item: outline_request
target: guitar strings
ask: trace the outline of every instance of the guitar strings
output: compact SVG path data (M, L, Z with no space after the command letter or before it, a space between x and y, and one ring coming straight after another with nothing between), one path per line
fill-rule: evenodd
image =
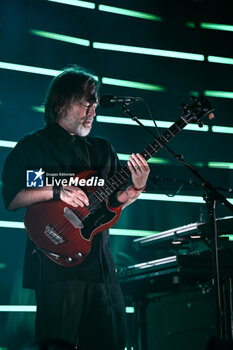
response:
M107 198L106 193L101 192L102 188L100 188L89 197L90 201L94 196L94 200L89 207L79 207L78 210L73 210L73 211L82 221L86 219L86 217L88 217L92 211L92 209L95 209L96 204L100 203ZM126 179L120 173L120 171L123 171L128 178L130 175L129 170L127 165L126 167L122 168L121 169L118 173L108 180L106 188L107 187L108 189L108 185L114 185L109 181L113 181L114 184L118 186L122 184ZM73 225L64 217L54 226L54 229L58 230L63 234L67 233L71 230L73 229ZM149 153L149 157L148 160L152 155L153 153L157 152L157 148L156 150L150 143L144 150L148 155ZM109 188L110 189L110 193L107 192L107 195L111 194L115 189L113 186L113 189ZM118 180L117 175L122 177L123 181L121 180L118 184L119 178ZM105 198L98 198L97 193L101 196L102 193L104 197ZM150 148L150 151L146 149ZM150 153L152 148L152 154ZM164 136L165 140L167 139ZM116 182L113 179L115 178ZM128 172L126 171L124 170L128 170Z
M108 195L110 195L115 189L114 185L116 185L118 186L122 183L126 180L126 178L121 176L123 180L123 181L118 179L117 178L115 174L114 178L115 176L116 183L112 177L111 180L114 184L108 183L105 189L100 188L94 193L90 196L90 200L94 199L91 204L88 208L80 207L76 210L72 210L82 221L92 213L92 210L95 209L96 205L100 203L106 199ZM65 227L63 226L62 234L66 231L66 234L71 229L73 229L73 226L71 224L70 229L66 224L66 222L63 222L63 225L65 225ZM109 188L109 184L114 187L113 188ZM128 172L124 172L126 173L124 174L128 176ZM100 199L97 195L97 192L100 197ZM111 192L108 192L108 188L110 191Z
M114 185L120 186L127 178L123 177L120 171L123 172L128 178L129 174L123 169L125 168L121 168L121 170L111 178L107 181L106 188L102 189L101 187L96 191L92 194L90 195L89 199L92 203L87 207L80 207L76 210L74 209L73 211L79 218L83 220L88 216L89 216L93 209L95 209L96 205L100 203L108 197L115 189ZM64 217L54 226L54 229L58 230L64 229L60 232L63 233L65 232L65 228L69 226L65 224L71 224L71 228L73 228L72 224ZM116 176L119 176L123 179L119 180ZM112 186L113 188L109 187ZM110 190L110 192L107 191ZM100 198L98 196L99 194ZM66 227L63 226L66 225Z

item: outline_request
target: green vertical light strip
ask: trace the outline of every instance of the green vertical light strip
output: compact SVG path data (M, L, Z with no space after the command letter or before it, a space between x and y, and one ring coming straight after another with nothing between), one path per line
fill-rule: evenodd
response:
M16 146L17 142L14 141L0 140L0 147L14 148Z
M159 231L140 230L130 229L111 228L110 227L109 231L111 235L133 236L147 236L159 233ZM0 221L0 227L9 228L25 229L24 223L23 222L5 221Z
M161 164L165 165L170 164L170 161L166 159L162 158L159 158L153 157L149 159L148 162L149 163L157 164ZM119 159L124 161L128 161L129 159L130 154L129 156L129 154L125 154L117 153Z
M38 67L23 65L19 64L15 64L6 62L0 62L0 68L3 69L18 71L23 72L39 74L43 75L54 76L58 75L62 71L50 69Z
M170 202L190 203L195 204L205 203L203 197L197 196L179 195L175 195L174 197L169 197L163 194L145 193L141 193L138 199L145 200L165 201ZM233 198L227 198L228 201L233 204Z
M31 106L31 109L36 112L43 113L44 113L45 109L44 106Z
M14 228L25 229L24 223L23 222L7 221L0 220L0 227L9 228Z
M97 115L96 118L97 122L110 123L116 124L127 125L139 126L138 124L129 118L119 117L107 116ZM208 125L204 125L201 129L198 125L194 124L189 124L185 126L184 130L189 130L196 131L207 132L209 129ZM156 120L157 127L162 128L169 128L173 123L174 122L166 121L160 121ZM141 119L140 121L146 126L150 127L154 127L154 124L152 120Z
M196 26L194 22L186 22L187 27L194 29Z
M137 82L130 81L117 79L105 77L102 78L102 83L104 84L117 86L133 88L146 90L155 91L160 91L164 92L166 90L164 87L157 85L150 84Z
M135 308L133 307L128 307L130 306L126 307L125 308L125 312L128 313L134 313L135 312Z
M222 234L224 235L220 235L220 237L226 237L230 240L228 241L233 241L233 235L229 234Z
M6 62L0 62L0 69L4 69L17 71L29 73L45 75L52 76L56 76L62 72L61 70L56 70L38 67L24 65L18 64L14 64ZM93 76L94 79L98 81L99 78L97 76Z
M34 305L0 305L0 312L36 312L36 306Z
M213 168L218 168L233 169L233 163L229 162L208 162L208 167Z
M39 30L34 29L30 29L29 32L34 35L41 37L55 40L65 42L83 46L90 46L90 41L85 39L78 38L60 34L50 32Z
M200 95L198 91L190 91L190 96L199 97Z
M198 167L204 167L204 163L202 162L195 162L194 165Z
M204 95L209 97L226 98L233 99L233 92L225 91L217 91L209 90L205 90L204 93Z
M110 235L130 236L138 236L140 237L153 235L158 233L161 231L154 231L144 230L126 229L114 228L110 228L109 231Z
M207 132L209 131L209 127L208 125L204 125L201 127L200 127L196 124L189 124L185 126L183 130L188 131L186 130L191 131Z
M96 121L98 122L114 124L137 126L139 126L136 122L129 118L123 117L119 117L107 116L97 115L96 117ZM157 126L161 128L169 128L172 124L172 122L160 121L156 121ZM141 122L146 126L150 127L154 127L154 124L152 120L140 119Z
M233 30L233 25L219 24L213 23L201 22L200 25L200 27L204 29L208 29L224 31L228 31L232 32Z
M162 21L162 18L158 16L151 14L127 9L110 6L100 4L98 8L101 12L102 11L110 13L122 15L138 18L155 21Z
M146 55L156 56L182 59L200 61L204 61L205 58L204 55L191 53L181 52L176 51L164 50L148 48L139 47L124 45L114 44L99 42L93 42L93 48L98 49L114 51L129 53L143 54Z
M164 194L145 193L141 193L138 199L145 200L150 200L161 201L172 202L189 203L196 204L205 203L203 198L199 196L195 196L179 195L175 195L174 197L170 197Z
M67 5L78 6L76 7L81 7L89 9L95 9L95 3L91 2L75 0L48 0L46 1L53 2Z
M225 64L232 65L233 63L233 58L229 58L216 56L208 56L207 58L208 62L216 63Z
M126 125L139 126L136 122L129 118L123 117L119 117L107 116L97 115L96 117L96 121L98 122L114 124ZM160 121L156 121L157 126L161 128L169 128L172 124L172 122ZM140 120L145 126L154 127L154 124L152 120L140 119Z
M233 134L233 127L217 126L212 126L212 132L221 133L229 134Z

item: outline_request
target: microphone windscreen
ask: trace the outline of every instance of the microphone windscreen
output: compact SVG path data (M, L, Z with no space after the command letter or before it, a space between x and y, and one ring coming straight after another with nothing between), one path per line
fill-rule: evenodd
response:
M105 108L109 108L113 107L116 103L110 101L115 97L112 95L104 95L102 96L101 97L99 101L101 107Z

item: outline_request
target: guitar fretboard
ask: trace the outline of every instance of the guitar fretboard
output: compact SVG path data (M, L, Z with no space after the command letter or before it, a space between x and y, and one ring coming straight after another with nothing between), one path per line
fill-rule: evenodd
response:
M145 159L147 161L156 153L178 133L188 124L192 121L195 122L199 121L202 117L209 113L213 111L213 109L209 102L203 97L199 97L198 99L194 99L194 102L190 106L186 106L183 111L183 115L173 124L156 140L152 143L145 147L143 151L140 153ZM88 208L91 212L102 202L106 200L111 194L125 184L131 175L131 173L127 165L125 165L113 176L107 181L103 187L99 187L91 196L89 199L90 204Z
M91 208L95 206L93 204L97 203L97 205L108 198L111 194L119 188L125 183L126 183L128 179L131 175L131 173L127 165L122 167L119 171L106 182L105 185L99 188L94 193L89 199ZM184 118L182 117L176 122L161 135L161 142L159 139L150 144L144 148L144 150L140 153L145 159L147 161L156 153L162 148L164 144L168 143L172 138L188 124Z

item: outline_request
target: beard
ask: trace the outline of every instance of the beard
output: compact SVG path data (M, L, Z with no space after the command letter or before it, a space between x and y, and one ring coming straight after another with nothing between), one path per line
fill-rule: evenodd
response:
M85 118L83 121L78 123L74 126L76 136L77 135L83 137L87 136L90 132L92 127L92 118ZM91 122L91 124L87 126L84 125L84 123L88 123Z
M67 113L66 115L62 116L59 123L69 134L73 135L77 135L83 137L87 136L90 132L92 127L93 117L92 117L85 115L81 115L81 113Z
M77 125L76 131L76 135L83 137L87 136L90 133L91 129L92 126L86 127L81 124L78 127Z

